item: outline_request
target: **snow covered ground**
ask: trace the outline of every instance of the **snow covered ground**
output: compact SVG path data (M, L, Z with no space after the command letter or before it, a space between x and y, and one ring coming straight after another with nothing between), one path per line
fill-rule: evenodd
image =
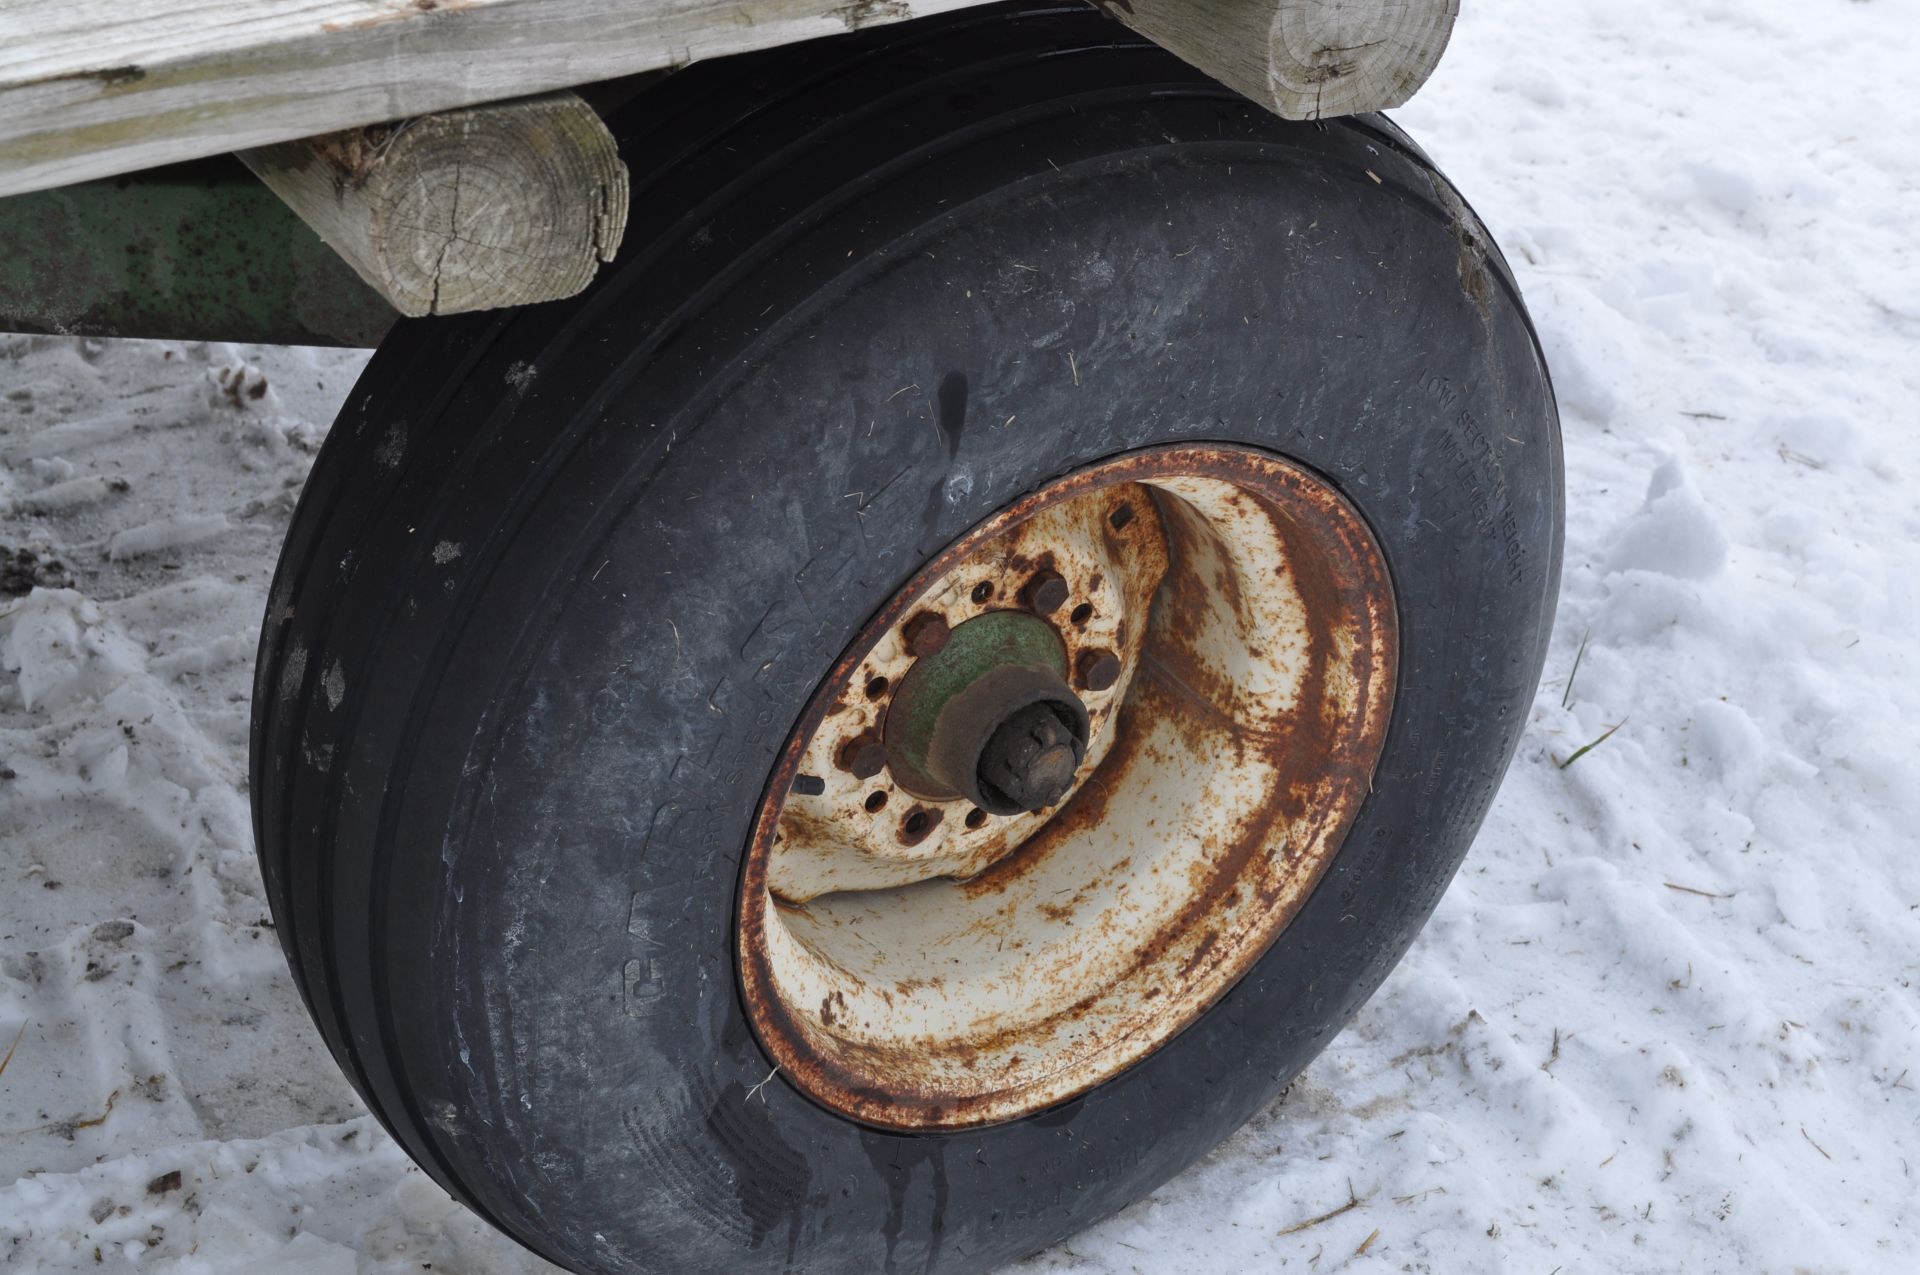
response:
M1505 245L1547 341L1565 409L1569 519L1565 590L1551 663L1521 753L1476 850L1405 966L1287 1097L1205 1162L1119 1217L1024 1265L1042 1272L1911 1272L1920 1264L1920 524L1920 94L1920 8L1890 0L1475 0L1437 79L1400 118L1454 176ZM365 1118L307 1023L265 918L243 797L249 665L271 564L301 476L362 356L310 351L0 338L0 545L30 551L0 564L0 1185L0 1269L30 1271L514 1272L546 1269L451 1205Z

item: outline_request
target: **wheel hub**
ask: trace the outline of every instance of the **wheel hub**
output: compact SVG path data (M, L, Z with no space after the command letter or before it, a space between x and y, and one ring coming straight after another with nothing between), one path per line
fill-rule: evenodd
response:
M790 739L759 817L743 876L738 944L745 1001L757 1035L786 1075L824 1105L870 1123L904 1129L965 1127L1017 1118L1084 1091L1146 1057L1227 992L1294 916L1331 860L1368 789L1388 723L1397 650L1392 591L1381 554L1356 512L1320 478L1263 452L1211 445L1161 448L1118 458L1060 480L990 518L927 565L873 620L838 664Z
M885 749L896 782L915 795L940 800L963 797L990 815L1037 813L1064 798L1086 753L1090 722L1089 711L1063 680L1068 661L1063 638L1044 618L1011 610L987 612L958 625L936 651L919 659L902 680L885 714Z

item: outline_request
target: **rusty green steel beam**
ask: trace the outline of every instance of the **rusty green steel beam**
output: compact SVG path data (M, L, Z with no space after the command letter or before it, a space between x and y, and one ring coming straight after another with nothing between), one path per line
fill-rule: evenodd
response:
M397 318L393 309L288 208L237 161L225 156L0 199L0 331L302 345L373 346Z

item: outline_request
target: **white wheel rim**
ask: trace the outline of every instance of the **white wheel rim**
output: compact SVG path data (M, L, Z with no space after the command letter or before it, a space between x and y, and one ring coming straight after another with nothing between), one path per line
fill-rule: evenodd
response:
M1292 920L1338 849L1369 788L1389 719L1398 645L1392 590L1382 555L1359 516L1324 479L1282 459L1242 448L1195 444L1130 454L1067 477L984 522L918 573L853 643L789 740L755 828L740 895L739 950L744 997L755 1031L784 1074L823 1105L867 1123L902 1129L958 1128L1001 1122L1042 1110L1114 1077L1171 1039L1228 991ZM984 819L965 798L929 798L902 785L903 763L861 780L847 768L848 740L885 737L887 702L916 662L903 632L917 617L937 613L955 627L984 612L1008 609L1040 566L1066 578L1072 598L1049 617L1068 651L1068 667L1098 651L1119 657L1119 677L1100 691L1078 688L1093 726L1072 793L1054 809Z

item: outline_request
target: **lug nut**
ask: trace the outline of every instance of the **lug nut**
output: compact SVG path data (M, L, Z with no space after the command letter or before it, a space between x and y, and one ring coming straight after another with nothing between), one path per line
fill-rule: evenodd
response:
M878 775L887 767L887 751L874 733L868 730L843 742L835 759L840 768L850 773L857 779L866 780Z
M944 616L934 612L923 612L911 619L903 629L902 633L908 652L918 659L938 654L946 645L950 635L950 627Z
M1043 569L1032 576L1022 592L1022 600L1028 609L1039 615L1048 615L1058 610L1069 598L1070 590L1064 578L1056 571Z
M1102 692L1111 688L1118 680L1121 670L1121 661L1113 652L1101 649L1084 651L1079 657L1076 666L1079 683L1082 689L1092 692Z

